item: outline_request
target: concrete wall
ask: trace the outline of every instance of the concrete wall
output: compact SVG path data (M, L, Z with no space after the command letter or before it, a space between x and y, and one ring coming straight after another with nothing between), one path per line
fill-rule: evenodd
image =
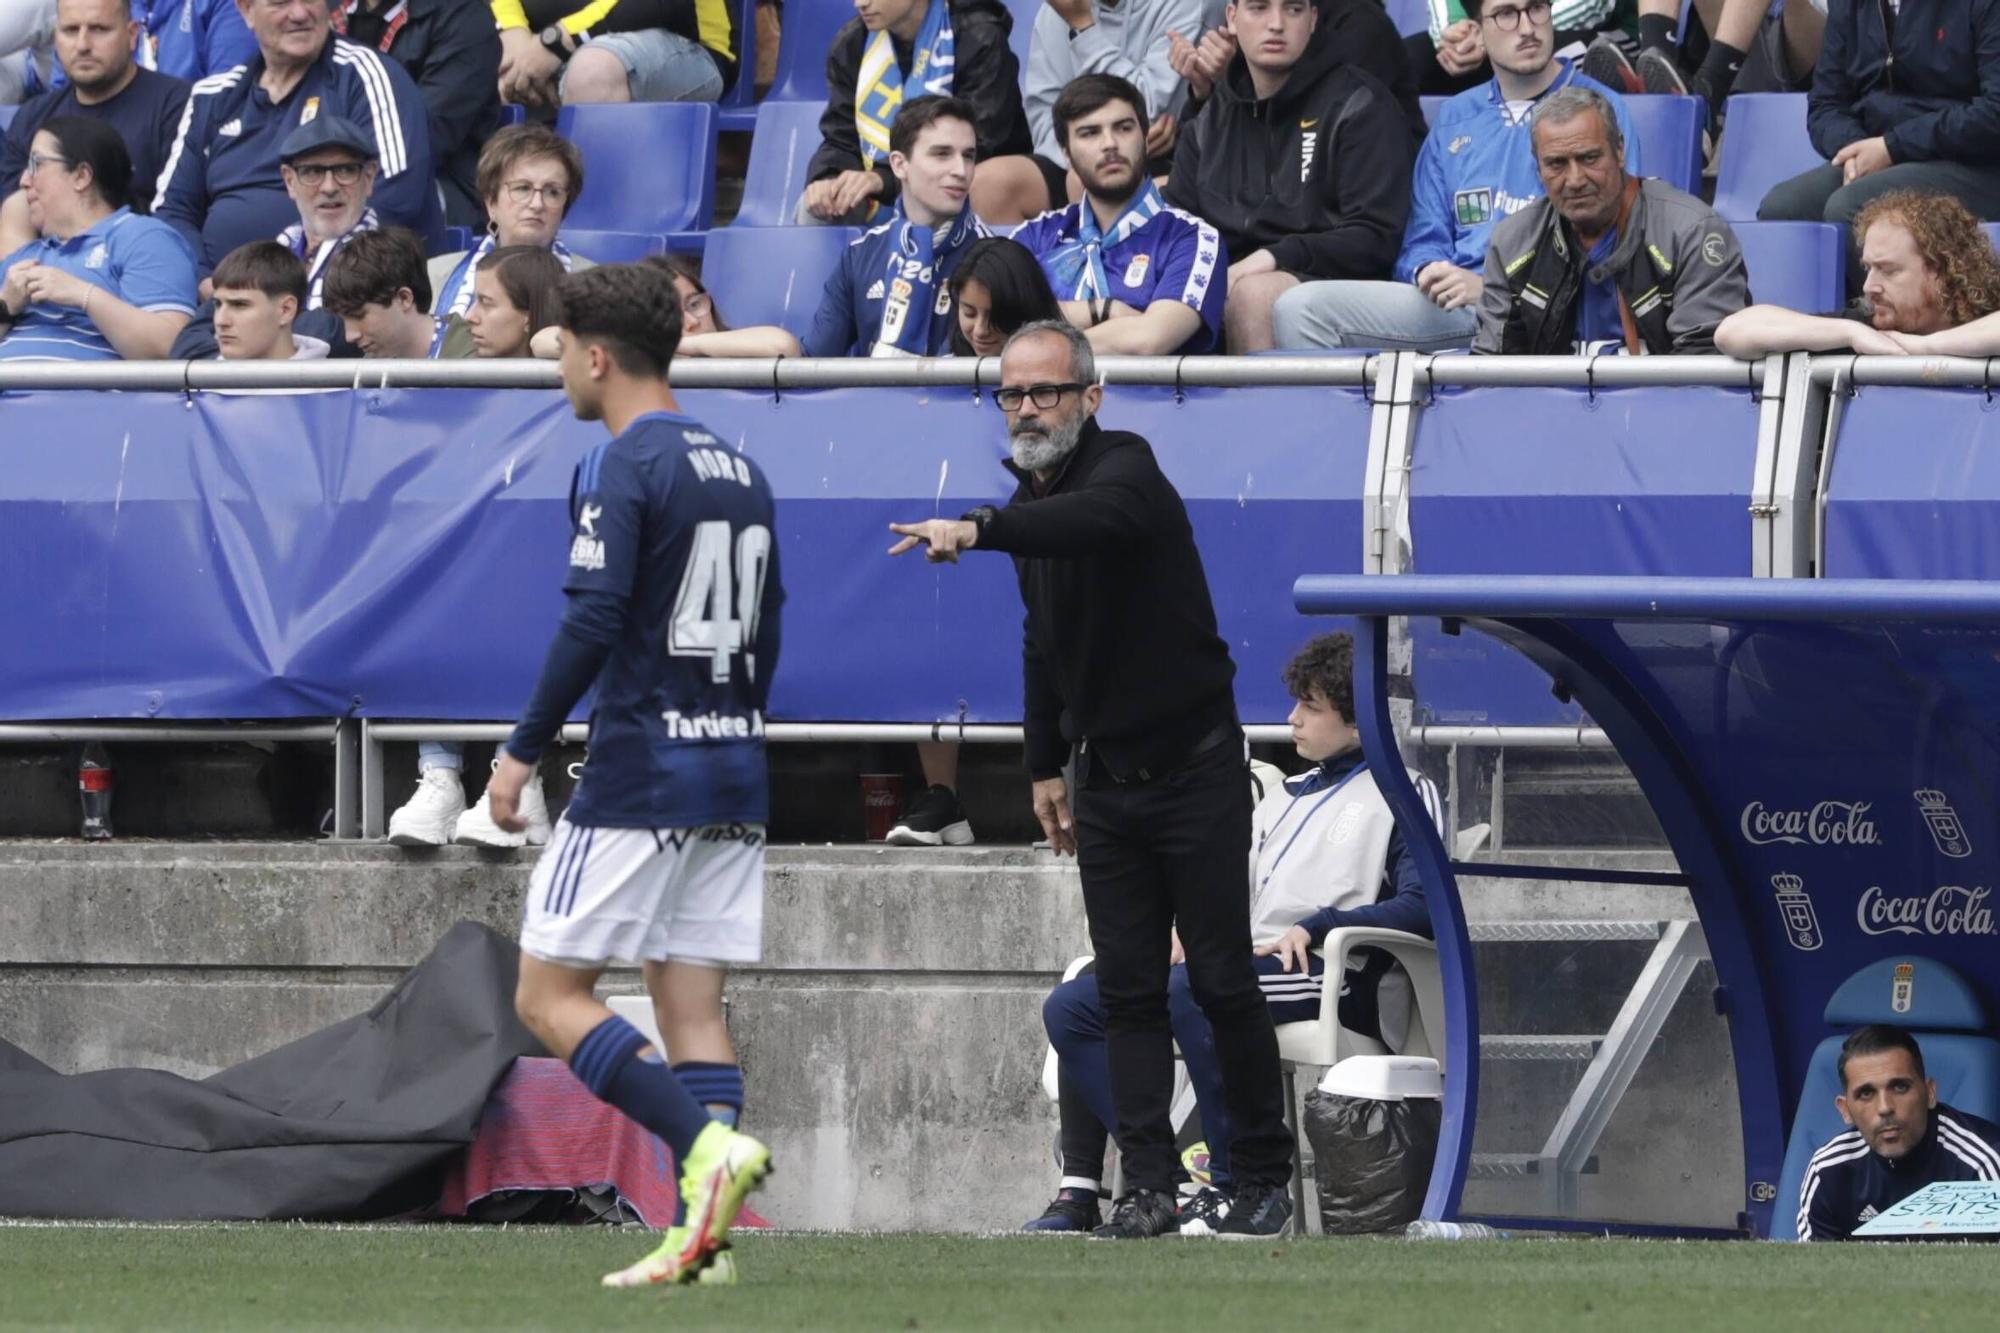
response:
M1054 1112L1041 1093L1040 1000L1065 963L1088 948L1074 866L1022 848L916 851L831 846L773 848L769 864L764 962L731 980L731 1020L748 1078L749 1119L783 1165L758 1207L786 1226L951 1229L1011 1228L1041 1209L1053 1185ZM476 919L512 934L532 858L455 849L421 857L386 847L298 843L0 843L0 1034L63 1071L150 1065L198 1078L366 1008L457 919ZM1699 1016L1706 992L1692 987L1655 1063L1608 1136L1585 1197L1592 1208L1657 1218L1661 1188L1675 1190L1680 1220L1724 1225L1734 1213L1741 1176L1732 1169L1726 1046ZM1644 947L1480 945L1477 953L1486 1026L1509 1031L1574 1031L1582 991L1613 1011L1644 955ZM1665 919L1688 914L1679 891L1482 880L1465 888L1475 920ZM1487 1069L1480 1145L1523 1151L1536 1147L1581 1069ZM1467 1202L1496 1210L1532 1207L1533 1186L1479 1183ZM636 973L614 973L607 990L637 991ZM1658 867L1659 857L1574 858Z

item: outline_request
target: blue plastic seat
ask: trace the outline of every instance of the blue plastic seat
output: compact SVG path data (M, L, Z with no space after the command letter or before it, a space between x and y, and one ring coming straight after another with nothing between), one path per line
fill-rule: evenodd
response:
M14 104L0 105L0 131L4 131L10 126L18 107Z
M717 104L720 129L729 132L752 131L757 123L757 100L754 87L757 56L757 0L733 0L734 10L732 17L736 30L738 62L738 75L735 83L723 95Z
M705 103L625 103L566 106L557 114L556 131L576 145L585 163L585 184L581 197L572 205L563 226L564 241L592 259L632 257L665 249L695 253L713 219L718 116L714 105Z
M1443 105L1449 100L1449 96L1437 95L1424 95L1419 98L1421 108L1427 127L1434 126L1436 117Z
M1384 0L1384 6L1391 20L1402 35L1409 36L1428 31L1429 17L1427 0Z
M1023 84L1029 56L1031 35L1038 14L1044 6L1043 0L1002 0L1012 17L1012 25L1009 44L1021 67L1021 76Z
M1823 222L1739 222L1732 225L1743 249L1753 300L1814 314L1836 313L1845 306L1845 246L1841 227Z
M821 143L819 124L821 103L767 101L760 106L746 170L741 206L732 226L768 227L792 225L798 200L806 185L808 165Z
M1638 135L1644 172L1689 193L1698 195L1702 171L1702 133L1706 120L1706 107L1700 97L1651 95L1624 98L1624 104Z
M861 233L856 229L820 227L757 228L734 226L716 229L708 235L702 274L703 283L714 296L716 307L731 326L779 325L803 340L811 326L827 281L848 245Z
M1806 96L1802 94L1739 94L1728 99L1713 205L1718 214L1731 222L1755 220L1763 197L1775 185L1824 163L1810 141L1806 127ZM1650 98L1628 100L1628 107Z
M782 33L774 82L765 101L807 101L822 105L827 101L826 64L836 31L857 14L849 0L787 0L783 10Z
M1995 245L1996 249L2000 249L2000 223L1989 223L1982 224L1982 228L1989 240Z
M1814 1152L1846 1128L1833 1101L1842 1091L1836 1072L1840 1048L1849 1030L1871 1023L1890 1023L1912 1031L1922 1052L1927 1075L1936 1081L1940 1101L1986 1119L2000 1118L2000 1042L1991 1038L1984 1005L1970 984L1950 965L1918 955L1896 955L1867 965L1845 980L1828 1001L1823 1015L1828 1026L1840 1030L1817 1045L1810 1062L1787 1145L1772 1225L1772 1239L1796 1240L1796 1213L1806 1165Z

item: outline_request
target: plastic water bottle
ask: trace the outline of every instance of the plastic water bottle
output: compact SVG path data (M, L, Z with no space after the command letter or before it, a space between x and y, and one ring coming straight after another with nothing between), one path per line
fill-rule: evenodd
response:
M91 742L84 747L79 770L79 788L81 804L81 836L87 840L109 840L112 836L111 807L114 784L114 773L108 753L101 743Z
M1435 1221L1420 1219L1408 1224L1404 1232L1405 1238L1415 1240L1479 1240L1508 1239L1510 1234L1485 1224L1466 1222Z

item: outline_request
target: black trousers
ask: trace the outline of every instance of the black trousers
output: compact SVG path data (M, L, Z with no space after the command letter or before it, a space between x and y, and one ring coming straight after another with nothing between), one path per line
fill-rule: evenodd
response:
M1213 1028L1225 1100L1233 1123L1232 1170L1236 1183L1280 1186L1289 1181L1293 1144L1285 1125L1276 1036L1252 966L1246 881L1250 836L1251 797L1241 745L1232 740L1149 780L1120 784L1080 755L1075 817L1080 870L1105 1020L1106 1053L1127 1182L1133 1188L1169 1191L1176 1161L1169 1119L1173 1061L1167 990L1171 930L1179 926L1192 994Z

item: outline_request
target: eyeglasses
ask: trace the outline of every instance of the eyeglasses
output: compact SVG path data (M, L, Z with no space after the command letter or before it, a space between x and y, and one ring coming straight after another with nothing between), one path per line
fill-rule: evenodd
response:
M352 185L362 177L365 164L350 162L334 164L306 164L292 167L294 174L307 186L317 188L329 174L340 185Z
M46 155L31 151L26 160L26 168L28 172L35 172L42 166L48 164L54 164L68 167L74 164L68 159L52 155Z
M1549 20L1552 12L1551 0L1532 0L1526 7L1508 7L1488 10L1481 16L1490 19L1500 31L1513 31L1518 28L1523 14L1527 15L1531 23L1539 24Z
M1011 414L1017 412L1022 406L1024 399L1031 399L1036 407L1045 410L1056 407L1065 395L1085 389L1086 385L1079 383L1038 384L1024 388L1003 388L995 391L993 396L996 404L1003 412Z
M712 308L712 297L705 291L698 291L683 298L682 305L684 313L700 317L706 316Z
M549 206L559 207L568 199L569 189L566 185L549 185L537 186L530 181L516 180L503 183L508 199L516 205L524 205L538 197Z

